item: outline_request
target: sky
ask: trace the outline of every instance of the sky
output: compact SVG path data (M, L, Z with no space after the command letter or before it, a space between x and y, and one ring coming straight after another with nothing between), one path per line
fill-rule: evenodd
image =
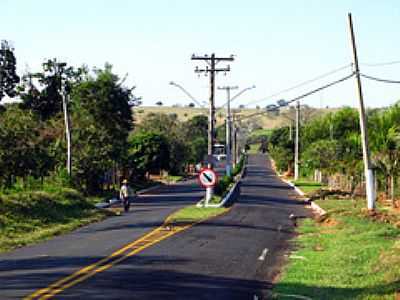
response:
M380 78L400 80L400 63L386 65L372 66L376 64L400 61L400 2L396 0L365 1L337 0L282 0L278 1L264 0L231 1L221 0L112 0L59 1L41 0L0 0L0 39L11 41L15 49L18 73L39 71L42 62L46 59L55 57L73 66L103 67L106 62L112 63L114 72L122 78L127 74L126 86L135 86L135 95L142 97L143 105L154 105L158 100L167 105L188 105L192 100L176 87L169 85L170 80L182 86L199 101L209 101L209 78L194 72L195 66L206 67L204 62L191 60L192 54L201 55L215 53L219 58L234 55L235 61L229 62L231 70L225 75L221 73L216 76L216 86L239 86L238 90L231 92L233 96L242 89L255 85L255 89L247 91L233 101L232 106L243 105L264 107L281 99L291 99L351 73L352 52L350 43L347 14L352 12L361 72ZM352 79L303 99L302 103L316 107L358 106L355 79ZM400 85L380 83L363 79L364 100L367 107L389 106L400 99ZM349 67L296 89L270 97L283 90L345 66ZM226 102L226 91L216 89L216 104L221 105ZM217 67L226 67L226 63L220 62Z

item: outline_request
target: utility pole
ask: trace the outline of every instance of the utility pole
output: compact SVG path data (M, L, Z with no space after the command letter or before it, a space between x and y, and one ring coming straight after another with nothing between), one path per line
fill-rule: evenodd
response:
M235 167L237 162L236 157L236 128L235 124L236 120L235 117L235 113L233 113L232 116L232 130L231 134L232 144L232 159L233 167Z
M371 163L370 157L370 153L368 143L368 136L367 123L365 111L360 73L356 45L351 13L349 13L348 18L351 41L353 56L353 61L355 70L356 80L356 85L359 102L359 112L361 133L363 154L364 168L366 184L367 206L369 210L375 210L375 199L374 176Z
M227 94L226 118L226 174L227 176L231 176L232 166L232 161L231 156L232 158L231 134L232 122L231 117L230 100L231 102L230 90L234 90L239 88L236 86L225 86L223 87L219 87L218 89L222 90L226 90Z
M191 58L193 60L199 60L207 62L206 68L202 69L201 70L198 66L194 69L196 73L205 73L206 77L209 72L210 74L210 85L209 108L209 117L208 140L208 166L211 170L213 167L212 161L213 159L213 154L215 131L215 74L219 72L224 72L225 74L230 71L230 66L223 68L216 68L216 64L221 61L233 61L234 59L233 54L229 57L216 57L214 53L210 56L206 55L202 56L197 56L193 54ZM213 195L213 188L209 186L206 190L206 195L205 206L207 206Z
M62 99L64 118L67 147L67 159L66 166L68 175L71 176L72 174L72 153L70 119L68 107L68 100L69 96L64 82L62 76L66 63L59 63L54 59L53 61L54 65L56 78L60 81L60 92Z
M296 127L295 146L295 162L294 179L297 180L298 180L299 176L299 139L300 119L300 103L298 100L296 103Z

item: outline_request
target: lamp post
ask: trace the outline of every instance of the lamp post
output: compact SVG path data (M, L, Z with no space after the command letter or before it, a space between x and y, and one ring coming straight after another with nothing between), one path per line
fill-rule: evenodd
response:
M183 92L192 100L198 105L202 108L204 108L204 104L201 103L187 91L184 87L177 83L173 81L170 81L169 84L178 88Z
M236 89L238 89L238 86L230 86L218 87L219 90L226 90L227 94L227 101L220 109L224 107L226 104L226 174L227 176L231 176L232 166L232 155L236 156L236 154L232 154L232 121L230 105L233 100L234 100L245 92L254 88L255 88L255 85L253 85L242 90L233 97L231 99L230 95L230 91Z

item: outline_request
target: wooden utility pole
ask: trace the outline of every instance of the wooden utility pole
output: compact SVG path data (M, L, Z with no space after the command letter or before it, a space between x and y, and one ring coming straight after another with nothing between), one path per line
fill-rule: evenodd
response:
M232 140L232 155L233 167L235 167L237 163L236 152L237 143L236 142L236 130L235 121L236 123L235 113L233 113L232 116L232 136L231 134Z
M215 134L215 74L219 72L224 72L225 74L230 71L230 66L223 68L216 68L217 63L221 61L233 61L234 59L233 55L229 57L216 57L214 53L210 56L206 55L202 56L197 56L193 54L191 58L193 60L199 60L207 62L206 68L202 69L201 70L198 66L194 69L196 73L205 73L207 76L208 72L210 76L209 117L208 140L208 167L213 168L212 162L213 158L213 153ZM213 195L213 188L211 187L206 189L206 198L205 205L207 206L209 201Z
M368 144L368 138L367 121L365 111L362 88L358 59L356 44L351 13L349 13L348 16L349 27L353 56L353 60L355 71L356 79L356 83L357 93L359 101L359 112L361 133L363 154L364 168L366 184L367 206L369 210L375 210L375 195L374 180L374 176L371 164L369 147Z

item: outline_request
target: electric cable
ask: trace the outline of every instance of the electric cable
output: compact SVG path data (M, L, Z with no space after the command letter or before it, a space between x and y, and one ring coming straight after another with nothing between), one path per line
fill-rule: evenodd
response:
M361 76L368 79L380 82L387 83L396 84L400 84L400 81L396 80L391 80L379 78L367 75L366 74L360 73Z
M269 99L277 96L286 92L288 92L303 86L319 80L326 77L341 71L348 68L352 66L352 64L347 64L347 65L340 67L320 75L313 78L300 83L296 85L282 90L272 94L268 96L258 100L249 102L250 103L245 104L246 106L249 105L254 104L265 101Z
M355 72L352 72L351 74L342 78L322 86L316 89L312 90L311 91L296 97L290 100L286 101L286 105L285 106L289 104L304 98L320 91L345 81L351 78L355 75ZM259 115L267 113L272 111L276 111L278 107L274 109L268 109L261 112L256 113L237 119L237 121L241 121L244 119L250 118Z
M400 60L396 61L394 61L378 63L360 63L360 65L370 67L375 67L386 66L391 65L400 64Z

